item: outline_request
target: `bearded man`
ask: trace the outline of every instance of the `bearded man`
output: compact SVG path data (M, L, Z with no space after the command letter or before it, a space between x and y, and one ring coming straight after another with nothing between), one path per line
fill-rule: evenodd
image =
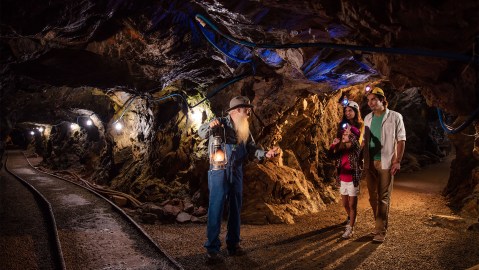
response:
M248 119L251 113L252 106L249 99L244 96L238 96L231 99L228 111L228 116L214 119L211 122L203 124L199 129L198 133L200 137L204 139L209 135L209 144L213 141L212 137L215 129L219 129L219 133L221 137L225 137L226 153L228 162L225 169L221 170L209 170L208 175L209 201L207 231L207 240L204 246L207 250L207 261L211 263L217 262L223 260L219 254L221 243L219 236L221 229L221 221L224 202L228 200L228 219L226 241L228 255L232 256L245 254L240 245L240 215L242 203L243 177L243 170L242 172L243 161L247 158L248 154L254 154L256 158L260 159L274 157L279 148L275 147L268 151L257 148L250 133Z

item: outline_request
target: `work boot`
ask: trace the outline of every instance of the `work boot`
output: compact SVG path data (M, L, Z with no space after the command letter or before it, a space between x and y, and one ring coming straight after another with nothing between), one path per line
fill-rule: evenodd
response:
M209 264L215 264L223 262L223 257L217 252L212 251L208 251L206 254L206 263Z
M241 256L246 254L246 251L238 244L233 247L228 247L227 250L228 256Z
M385 240L385 233L379 233L375 235L373 239L373 242L379 243L383 243Z

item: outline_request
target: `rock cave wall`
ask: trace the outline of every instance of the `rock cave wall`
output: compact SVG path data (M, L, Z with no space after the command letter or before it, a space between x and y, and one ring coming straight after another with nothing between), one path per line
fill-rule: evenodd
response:
M56 170L73 169L93 182L131 194L142 201L185 208L189 204L190 213L207 205L206 143L195 134L200 124L222 114L231 98L239 94L248 96L255 106L255 116L251 118L252 132L258 144L265 148L278 144L282 150L280 157L264 162L250 161L245 168L245 180L243 221L251 223L293 223L296 216L314 212L338 199L333 187L335 174L334 164L326 158L325 151L333 139L342 110L337 101L344 95L360 103L363 116L369 111L364 101L364 86L379 85L386 91L391 108L404 115L408 138L402 171L413 171L439 160L451 152L456 155L451 167L449 183L444 192L455 206L472 215L478 214L479 194L477 166L479 146L474 136L455 135L446 136L440 127L434 106L446 111L448 123L460 124L477 106L477 65L439 58L396 54L382 54L324 48L252 49L232 43L205 28L205 35L213 37L220 49L237 57L255 59L254 64L235 62L206 42L194 17L199 12L219 25L220 30L240 39L275 43L324 42L453 51L472 55L474 37L478 35L479 18L473 12L479 8L476 1L467 1L458 6L452 1L419 4L411 1L387 2L376 5L358 1L287 3L244 1L235 2L183 1L90 1L72 2L52 1L38 9L35 1L4 1L2 5L2 32L0 46L2 103L1 130L2 142L20 136L45 158L44 165ZM45 128L43 134L30 135L26 132L41 126ZM188 109L216 90L223 89L196 107ZM242 74L244 78L225 87L225 83ZM94 121L93 127L84 125L87 116ZM464 133L473 135L477 131L471 126ZM123 125L121 132L114 129L116 122ZM74 130L69 127L70 123L78 124Z

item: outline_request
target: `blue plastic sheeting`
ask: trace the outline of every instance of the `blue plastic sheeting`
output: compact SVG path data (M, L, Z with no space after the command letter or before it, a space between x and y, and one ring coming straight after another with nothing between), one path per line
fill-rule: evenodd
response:
M231 67L237 67L240 63L244 63L252 61L253 54L252 50L248 47L234 43L216 34L216 33L205 28L202 28L202 30L207 39L212 43L212 45L217 47L221 52L227 56L226 63ZM274 67L280 67L285 63L284 59L279 56L274 50L266 49L257 49L258 55L267 65ZM215 36L217 38L215 41Z
M283 58L278 55L274 50L263 49L259 49L258 51L259 55L260 58L268 65L275 67L281 67L284 63L285 62Z
M373 74L378 74L376 70L375 70L371 67L365 63L357 60L354 60L361 68L362 69Z
M356 60L350 56L343 58L328 61L320 60L320 52L304 63L302 69L303 73L307 79L317 82L327 82L334 89L338 89L347 86L364 82L372 75L376 75L378 73L366 64ZM345 65L350 72L344 73Z
M231 67L236 67L240 64L236 62L240 60L247 60L252 58L252 50L244 46L233 43L223 38L219 37L213 32L205 28L201 29L205 35L209 39L220 49L222 53L226 53L234 58L238 58L236 61L230 57L226 57L226 63ZM244 62L251 62L249 61L241 61ZM218 37L217 39L214 37Z
M331 24L333 25L329 25L327 28L328 33L331 38L340 38L344 37L348 35L350 31L345 27L341 25Z
M317 54L303 65L302 69L304 74L309 80L316 81L321 80L320 78L324 77L326 75L325 74L329 73L335 68L342 62L345 60L341 59L335 60L328 62L321 62L319 58L319 55Z

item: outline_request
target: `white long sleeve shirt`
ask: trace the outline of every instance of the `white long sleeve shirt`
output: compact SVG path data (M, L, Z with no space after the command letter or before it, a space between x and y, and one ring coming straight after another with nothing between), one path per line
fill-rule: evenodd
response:
M395 111L390 110L386 108L386 111L382 121L381 136L381 165L382 169L390 169L392 162L396 157L397 141L406 141L406 133L402 115ZM371 111L364 119L364 123L366 128L365 139L365 149L364 147L365 155L364 154L365 161L365 168L368 168L369 164L369 142L371 135L370 130L373 114Z

